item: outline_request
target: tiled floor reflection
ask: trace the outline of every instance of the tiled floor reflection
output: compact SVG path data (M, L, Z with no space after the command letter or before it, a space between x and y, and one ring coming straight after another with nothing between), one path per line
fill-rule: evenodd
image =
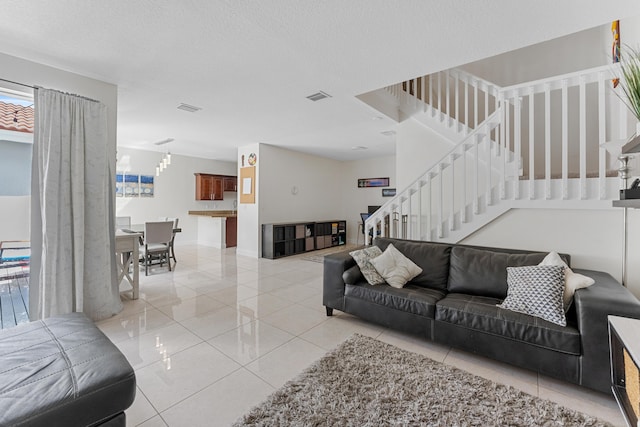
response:
M532 394L599 417L616 425L625 425L613 398L575 386L387 329L340 312L328 318L322 305L322 264L295 257L274 260L258 259L236 256L233 249L224 250L195 246L179 246L179 260L173 272L155 268L148 277L141 275L140 300L125 300L123 312L98 324L126 356L136 371L138 386L136 401L127 412L127 426L223 426L231 423L329 350L354 333L360 333L494 380L514 386Z

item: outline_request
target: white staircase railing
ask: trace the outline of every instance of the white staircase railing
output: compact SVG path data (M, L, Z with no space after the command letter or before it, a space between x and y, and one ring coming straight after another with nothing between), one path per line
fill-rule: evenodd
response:
M425 114L456 132L461 138L450 152L370 217L364 225L367 244L371 236L376 235L438 241L458 241L514 206L515 201L534 201L538 204L547 202L554 207L564 206L557 202L607 201L616 196L616 156L607 153L606 146L622 141L630 134L627 109L614 92L606 88L618 68L606 66L503 88L459 70L449 70L390 86L384 89L396 97L400 107L415 114ZM588 203L584 205L602 207L604 203Z
M465 136L488 118L498 107L499 96L502 89L493 83L458 69L452 69L439 72L389 86L383 89L398 99L398 106L408 115L412 115L420 111L461 135Z

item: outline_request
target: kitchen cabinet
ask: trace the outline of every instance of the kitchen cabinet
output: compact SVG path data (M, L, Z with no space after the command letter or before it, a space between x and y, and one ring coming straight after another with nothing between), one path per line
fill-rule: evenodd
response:
M226 247L228 248L237 246L237 217L233 216L227 216L226 221L225 233Z
M197 173L195 174L196 180L196 191L195 196L196 200L223 200L223 179L221 176L208 174Z
M223 179L223 189L224 191L235 192L237 191L237 177L233 176L224 176Z
M237 191L237 176L218 175L203 173L195 173L196 183L196 187L195 196L196 200L223 200L223 192L227 191L232 192Z

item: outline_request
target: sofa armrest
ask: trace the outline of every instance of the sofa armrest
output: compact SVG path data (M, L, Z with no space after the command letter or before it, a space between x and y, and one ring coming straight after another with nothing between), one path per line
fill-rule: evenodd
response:
M323 305L328 308L342 310L344 309L344 303L345 283L343 277L343 273L355 265L355 260L350 256L348 251L328 255L324 257L323 280Z
M350 284L352 285L365 280L363 275L360 269L356 264L346 270L343 274L342 277L345 284Z
M627 289L607 273L596 271L574 269L575 272L594 278L595 283L587 288L577 290L574 297L578 328L581 334L582 350L582 385L610 393L610 363L609 356L608 315L615 315L623 317L640 318L640 301Z

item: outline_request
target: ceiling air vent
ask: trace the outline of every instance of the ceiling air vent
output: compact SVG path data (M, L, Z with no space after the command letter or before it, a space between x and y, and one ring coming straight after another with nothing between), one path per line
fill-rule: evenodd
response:
M383 131L380 133L386 136L391 136L396 135L396 131L392 130L386 130L388 131Z
M156 145L163 145L171 142L175 140L172 138L168 138L154 143Z
M181 103L177 108L181 110L183 110L192 113L196 112L202 109L203 108L198 107L183 103Z
M320 91L316 93L308 96L306 98L310 100L315 102L323 99L331 97L332 96L322 91Z

